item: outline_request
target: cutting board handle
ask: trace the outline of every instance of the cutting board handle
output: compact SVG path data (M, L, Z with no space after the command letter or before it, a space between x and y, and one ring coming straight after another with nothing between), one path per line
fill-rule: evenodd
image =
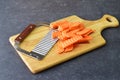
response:
M100 32L104 29L110 27L117 27L119 24L118 20L114 17L110 15L106 14L107 15L104 15L101 19L97 20L97 24L98 22L97 27L100 27L98 28L97 28ZM95 20L95 22L96 22L96 21Z

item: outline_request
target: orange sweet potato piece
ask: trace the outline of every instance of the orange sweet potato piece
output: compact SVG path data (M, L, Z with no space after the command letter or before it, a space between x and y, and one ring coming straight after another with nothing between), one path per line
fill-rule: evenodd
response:
M66 20L61 20L59 21L58 21L50 23L50 27L53 29L57 29L59 25L69 22Z
M52 38L54 39L58 37L60 34L61 36L61 32L59 31L54 31L52 34Z
M74 46L75 45L71 45L67 47L66 47L64 51L64 52L68 52L73 50Z

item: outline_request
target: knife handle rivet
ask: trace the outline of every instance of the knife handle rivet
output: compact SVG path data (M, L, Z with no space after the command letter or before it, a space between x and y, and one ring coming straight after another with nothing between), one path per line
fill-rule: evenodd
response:
M30 28L33 28L33 26L30 26Z
M22 39L20 36L19 39Z

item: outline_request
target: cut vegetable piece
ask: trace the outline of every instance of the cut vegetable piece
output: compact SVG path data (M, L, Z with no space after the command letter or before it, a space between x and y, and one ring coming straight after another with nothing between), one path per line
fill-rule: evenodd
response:
M59 35L61 35L61 32L59 31L55 31L52 33L52 37L53 39L58 38Z
M88 36L95 31L91 30L89 31L85 34L82 36Z
M65 52L72 51L74 47L75 46L71 45L67 47L66 47L64 51Z
M90 31L91 29L86 28L82 30L82 31L75 33L79 35L83 35Z
M61 40L65 40L70 38L67 34L69 30L67 29L68 30L61 31L61 35L58 36L58 39Z
M62 31L62 35L67 38L70 38L67 31Z
M69 38L73 38L75 36L79 36L77 35L74 33L75 34L71 33L67 33L67 37Z
M61 45L62 41L59 40L57 45L58 49L59 50L57 50L59 54L64 52L64 47L63 49Z
M78 42L81 38L84 38L81 36L75 36L62 42L61 45L64 49L65 48L73 44Z
M50 27L53 29L57 29L59 25L63 24L64 23L69 22L66 20L61 20L59 21L58 21L50 23Z
M85 36L85 37L79 40L78 43L88 42L88 41L92 39L93 38L89 36Z
M65 40L69 38L63 35L59 35L58 38L58 39L63 40Z
M61 31L62 31L69 28L69 22L64 22L64 23L59 25L58 30Z
M81 23L79 28L80 30L81 31L85 29L85 28L83 23Z
M75 29L70 31L69 30L68 34L75 34L75 33L80 31L80 29L78 28Z
M69 25L69 29L72 30L79 28L79 27L81 23L79 22L70 22Z
M71 30L71 32L68 28L66 31L62 31L62 35L67 36L65 37L70 38L76 36L76 34L75 33L79 31L79 27L78 29ZM68 30L68 31L67 32L67 30Z

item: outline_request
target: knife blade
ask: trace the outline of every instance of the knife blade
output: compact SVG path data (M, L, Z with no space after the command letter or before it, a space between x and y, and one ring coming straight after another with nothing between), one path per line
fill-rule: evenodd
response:
M52 39L51 35L53 34L51 33L55 30L51 29L50 30L47 34L35 47L31 52L29 52L21 48L20 47L19 45L23 42L26 37L30 35L29 34L38 26L34 24L31 24L29 25L17 36L15 40L15 44L14 44L16 49L21 52L33 57L40 60L41 59L42 59L46 56L49 51L57 41L59 39ZM48 24L44 23L46 24L41 23L43 24L39 24L39 27L41 25L48 26Z

